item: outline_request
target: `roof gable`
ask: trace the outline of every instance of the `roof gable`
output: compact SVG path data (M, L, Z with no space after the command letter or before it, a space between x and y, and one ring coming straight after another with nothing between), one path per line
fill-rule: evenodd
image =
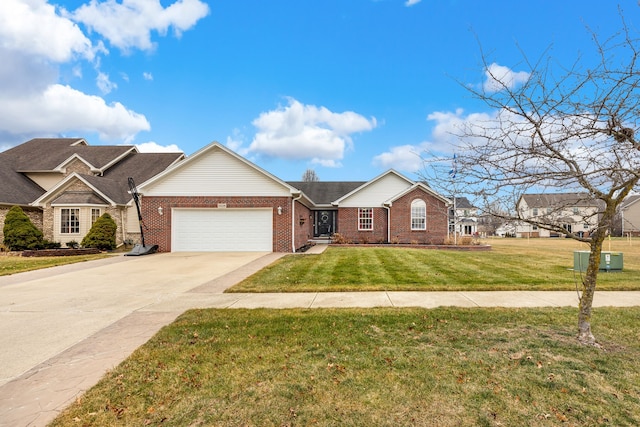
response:
M428 194L440 200L446 205L452 204L452 201L436 192L428 186L421 182L418 182L403 191L395 195L391 198L385 201L384 204L390 206L397 200L416 189L419 189Z
M170 196L289 196L293 193L297 194L299 191L285 182L274 176L220 144L214 142L161 173L138 186L139 191L145 195Z
M42 206L51 201L60 198L65 192L67 190L73 187L78 181L82 183L99 197L111 205L116 205L117 203L100 189L95 186L92 182L96 177L76 174L78 173L72 173L66 177L55 186L32 203L31 204L35 206Z
M333 202L334 205L338 205L342 207L363 207L382 206L384 202L388 201L398 194L412 187L415 183L392 169L375 178L356 188Z

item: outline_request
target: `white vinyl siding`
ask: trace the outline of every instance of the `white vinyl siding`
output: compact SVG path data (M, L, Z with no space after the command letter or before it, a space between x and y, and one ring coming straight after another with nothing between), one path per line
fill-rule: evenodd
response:
M207 252L262 251L271 252L273 248L273 209L182 209L174 208L172 212L172 252Z
M383 203L409 188L413 184L395 174L390 173L382 177L378 180L365 187L346 198L340 201L339 207L342 207L382 206Z
M290 196L290 189L248 164L219 149L215 149L202 153L199 158L195 158L183 167L178 166L164 177L144 188L144 196L286 196Z

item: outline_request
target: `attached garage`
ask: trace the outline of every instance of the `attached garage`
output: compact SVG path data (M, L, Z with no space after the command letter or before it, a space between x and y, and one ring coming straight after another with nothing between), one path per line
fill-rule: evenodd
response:
M273 209L228 209L212 208L206 209L184 208L173 208L172 213L172 223L171 230L172 252L207 252L230 251L264 251L271 252L273 248Z

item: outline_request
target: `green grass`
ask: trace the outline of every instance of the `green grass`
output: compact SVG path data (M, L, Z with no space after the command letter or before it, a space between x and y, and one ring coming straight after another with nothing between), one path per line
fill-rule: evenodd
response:
M59 257L30 257L12 256L6 255L0 256L0 276L9 275L27 271L35 270L68 264L104 258L109 255L99 254L95 254L93 255L86 255Z
M596 309L592 328L607 351L580 346L575 339L575 309L441 309L245 310L191 310L166 327L59 416L51 426L457 426L538 426L561 425L586 426L640 426L640 308Z
M572 271L574 250L587 250L587 246L568 239L497 239L489 241L492 246L492 251L470 251L432 250L392 247L349 247L331 246L321 255L291 255L283 258L231 288L226 292L298 292L331 291L377 291L516 290L573 290L580 281L580 274ZM628 242L621 239L612 241L611 250L624 252L624 271L617 273L600 273L598 280L598 290L640 290L640 241ZM609 250L606 243L604 250Z

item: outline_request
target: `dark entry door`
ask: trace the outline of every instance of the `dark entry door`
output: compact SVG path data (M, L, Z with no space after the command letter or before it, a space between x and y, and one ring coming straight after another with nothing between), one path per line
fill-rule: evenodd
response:
M327 210L321 211L315 211L315 237L327 236L331 236L335 231L335 211Z

